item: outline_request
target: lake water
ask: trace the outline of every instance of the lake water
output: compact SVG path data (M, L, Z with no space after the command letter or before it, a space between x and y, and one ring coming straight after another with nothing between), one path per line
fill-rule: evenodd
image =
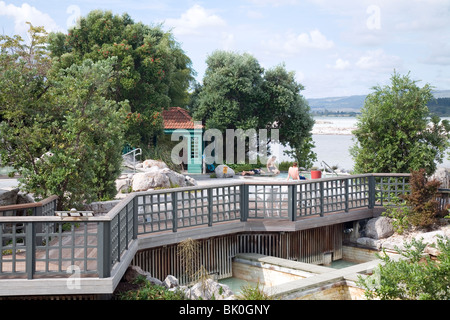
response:
M350 149L355 143L353 139L355 137L350 133L356 126L357 119L353 117L315 117L316 124L313 129L313 133L312 137L315 143L314 151L317 155L317 160L313 165L322 169L322 161L323 161L330 166L336 166L340 169L351 170L353 169L354 163L349 151ZM282 153L285 148L280 145L276 145L272 148L274 153L280 161L292 161L292 159ZM450 168L450 160L444 159L443 163L438 165L438 167L443 167ZM450 120L450 118L442 118L445 119Z

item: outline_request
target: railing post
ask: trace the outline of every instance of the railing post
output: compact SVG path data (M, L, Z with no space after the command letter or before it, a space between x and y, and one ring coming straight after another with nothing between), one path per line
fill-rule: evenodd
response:
M99 278L105 278L110 277L111 267L111 221L103 221L98 223L98 253L97 262L98 266L97 266Z
M369 204L368 208L371 209L373 209L375 205L376 188L375 183L375 177L374 175L370 175L369 178Z
M213 193L212 188L208 188L207 190L207 194L208 212L208 226L210 226L211 227L213 223Z
M35 227L34 222L27 222L26 225L26 271L28 279L33 279L33 276L35 272Z
M345 198L345 212L348 212L349 210L349 179L352 179L350 178L346 178L348 179L344 180L344 184Z
M295 221L296 219L296 204L297 200L296 193L296 185L288 185L288 217L290 221Z
M175 191L173 192L172 193L172 199L173 217L172 216L173 221L172 222L173 232L177 232L178 213L177 207L178 207L177 203L178 203L177 197L178 195L176 191Z
M322 181L320 181L320 212L320 216L323 217L324 213L324 182Z
M43 214L43 208L41 207L35 207L34 210L34 216L42 216ZM34 228L35 235L43 232L43 224L41 223L42 224L38 224L37 227L35 225ZM42 237L35 238L34 242L41 244L42 242Z
M138 198L135 194L134 197L132 201L133 203L133 238L134 240L137 239L138 231L138 207L139 209L138 202Z
M248 217L248 212L249 192L249 186L245 184L242 184L240 187L240 208L241 214L240 212L241 221L243 222L247 221Z

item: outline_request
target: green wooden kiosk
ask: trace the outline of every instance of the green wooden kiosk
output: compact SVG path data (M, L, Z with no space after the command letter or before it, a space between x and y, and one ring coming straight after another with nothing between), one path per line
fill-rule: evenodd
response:
M186 132L186 138L188 139L187 154L187 159L185 159L187 166L187 173L203 173L203 163L202 158L204 147L203 134L204 126L197 122L194 122L187 110L179 107L173 107L166 110L164 110L162 114L164 123L164 132L167 134L171 134L176 130L182 130Z

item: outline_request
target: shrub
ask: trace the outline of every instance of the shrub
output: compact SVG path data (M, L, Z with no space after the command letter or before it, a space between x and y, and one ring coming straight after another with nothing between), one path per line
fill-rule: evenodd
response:
M237 296L239 300L273 300L273 298L265 292L264 291L263 287L260 287L260 283L259 282L254 286L248 283L241 288L241 294Z
M450 243L449 238L440 237L437 241L437 247L440 253L435 260L431 259L429 255L424 255L424 250L426 246L422 240L413 240L409 243L404 244L405 250L396 249L403 257L403 259L393 259L385 253L382 255L378 254L378 258L382 259L384 263L377 268L373 274L367 277L358 276L358 285L365 289L365 296L369 299L394 300L446 300L450 299L450 287L447 282L450 276Z
M148 281L137 278L137 282L136 283L140 285L139 289L126 291L119 294L119 300L186 300L187 298L184 293L180 290L171 291L163 286L153 284Z
M402 232L411 226L427 229L436 223L437 219L442 217L446 214L439 208L439 203L436 198L440 182L436 180L428 181L424 168L417 171L411 171L410 184L411 193L399 196L398 200L393 202L396 206L392 207L388 207L384 215L392 218L394 227L398 230L395 230L400 233Z

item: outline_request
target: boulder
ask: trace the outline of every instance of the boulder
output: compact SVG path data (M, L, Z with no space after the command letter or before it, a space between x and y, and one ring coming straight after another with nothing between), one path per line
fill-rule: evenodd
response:
M234 294L227 285L221 284L211 279L206 279L208 280L201 281L195 284L189 289L186 292L186 296L191 299L196 300L200 299L203 300L213 300L211 299L221 300L226 299L234 295Z
M168 168L161 169L156 166L154 166L144 172L139 172L134 175L131 180L132 191L146 191L150 189L159 188L169 188L180 187L193 186L197 185L196 180L190 177L187 177Z
M161 173L161 171L158 167L154 167L154 169L143 172L137 173L133 176L132 187L133 191L145 191L149 189L158 187L161 188L170 188L170 182L169 177L165 174Z
M185 176L181 174L169 169L170 168L164 168L160 170L160 173L165 175L168 177L169 181L170 187L182 187L186 186L186 180Z
M175 288L179 286L179 282L177 278L171 275L168 275L163 282L163 283L167 288L172 289L170 288Z
M116 189L118 193L123 192L127 192L132 183L132 179L130 179L127 177L123 178L120 178L115 181L116 187Z
M387 238L394 234L394 230L392 226L391 219L381 216L380 217L374 218L369 220L366 225L365 229L365 233L366 237L367 237L378 240L378 239L382 239Z
M197 186L197 181L193 178L189 176L185 176L185 181L187 186Z
M362 246L369 248L379 250L381 245L380 245L379 241L371 238L365 237L361 237L356 240L356 243Z
M131 265L127 269L127 270L124 275L123 278L126 282L132 283L138 278L136 277L142 276L146 278L146 280L153 284L162 286L164 285L161 281L156 278L152 277L150 273L148 272L143 271L140 267Z
M154 168L152 167L156 167L160 169L168 168L168 167L163 161L159 160L156 160L148 159L144 161L143 160L142 167L144 170Z
M19 190L17 187L16 189L8 190L0 190L0 206L4 206L13 205L17 204L18 194L19 194Z
M19 192L17 196L16 204L21 204L34 203L35 201L33 197L29 194Z
M232 169L226 165L220 165L215 168L215 173L217 178L230 178L234 177L235 173L233 169Z
M121 200L108 200L110 201L105 201L93 202L84 206L84 210L87 211L92 211L94 215L102 215L107 213L115 207L120 201Z

